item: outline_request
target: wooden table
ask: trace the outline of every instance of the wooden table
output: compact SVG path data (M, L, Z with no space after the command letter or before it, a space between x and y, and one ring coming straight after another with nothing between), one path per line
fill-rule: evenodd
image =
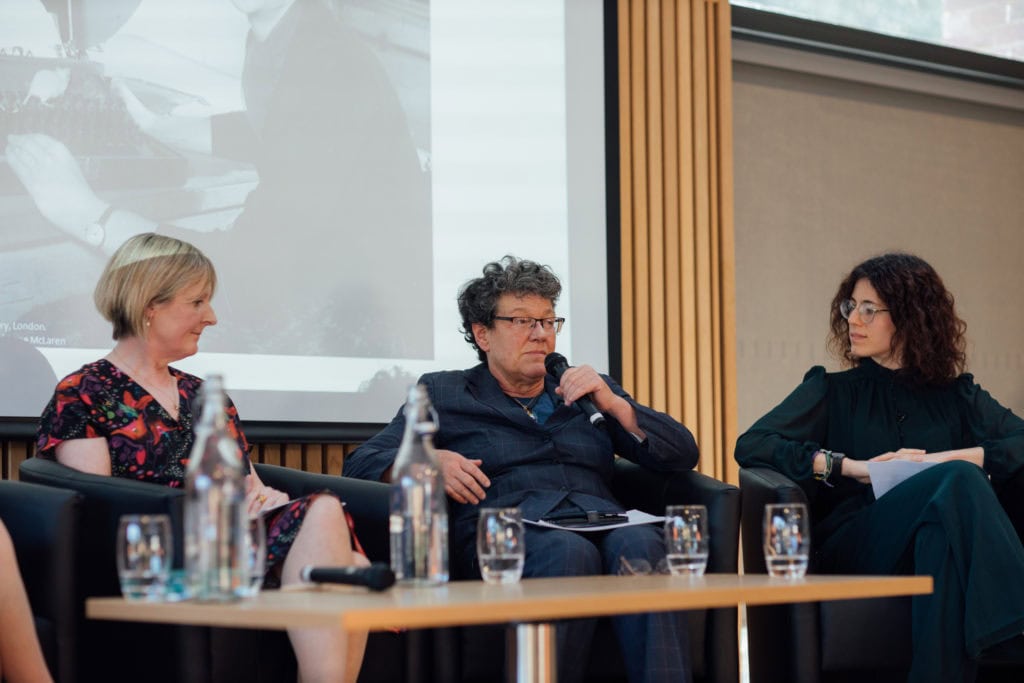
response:
M338 627L350 631L440 627L501 623L515 624L517 633L516 673L519 680L554 681L554 657L553 620L648 612L822 601L932 593L931 576L811 576L795 580L756 575L721 575L695 578L662 575L640 576L597 576L524 580L517 584L491 585L478 581L461 581L434 588L395 588L377 594L359 588L313 587L302 590L265 591L253 599L231 604L165 603L128 602L122 598L90 598L86 605L87 616L94 619L185 624L241 628L284 629L295 627Z

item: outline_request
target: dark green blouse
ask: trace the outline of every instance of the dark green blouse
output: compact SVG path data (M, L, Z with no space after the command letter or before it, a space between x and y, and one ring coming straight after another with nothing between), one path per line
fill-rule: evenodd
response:
M1024 466L1024 421L992 398L990 394L977 385L970 374L963 374L945 386L917 386L903 380L900 372L884 368L866 358L854 369L831 374L818 365L806 374L803 382L779 405L755 423L737 442L735 457L741 467L768 466L801 484L811 499L817 541L823 541L846 517L874 500L871 487L846 477L833 490L812 479L812 456L819 449L830 449L862 461L901 448L917 448L933 452L981 446L984 450L984 468L996 485L1008 479Z

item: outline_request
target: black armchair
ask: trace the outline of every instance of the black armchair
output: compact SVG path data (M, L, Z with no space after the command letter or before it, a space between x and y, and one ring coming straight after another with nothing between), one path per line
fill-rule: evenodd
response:
M748 658L751 683L846 681L904 681L910 666L911 642L911 598L898 597L755 607L747 607ZM784 475L767 468L740 468L740 488L742 495L742 539L745 574L767 573L762 548L762 524L764 505L771 503L809 502L805 489ZM983 654L979 674L981 681L1020 680L1020 666L1024 664L1024 638L1016 638L1005 647Z
M121 515L131 513L169 514L175 534L175 563L180 566L182 554L181 534L183 491L158 485L84 473L50 460L31 458L21 463L19 471L21 481L77 492L83 496L79 551L73 565L80 603L85 597L120 595L115 556L117 526ZM92 621L85 622L83 605L79 605L77 668L79 678L86 680L128 681L146 679L159 681L206 680L190 645L197 631L169 626ZM143 643L162 643L159 648L143 647ZM112 643L135 643L124 647L114 647Z
M0 481L0 516L10 533L35 622L36 630L48 668L57 683L74 683L77 679L77 647L82 605L78 595L75 569L82 499L78 493L15 481Z
M285 632L242 629L213 629L99 621L84 622L80 605L78 669L81 680L128 681L135 680L209 682L244 680L250 683L295 679L295 661ZM82 550L73 566L82 596L120 595L115 558L116 531L121 513L164 513L170 515L175 535L175 564L181 566L184 491L154 484L83 473L50 460L31 458L20 464L21 480L78 492L83 495ZM295 496L326 489L336 492L352 514L361 540L372 559L387 561L387 539L388 489L386 485L260 464L255 465L265 483ZM407 667L404 644L405 634L371 634L360 682L401 680ZM112 643L160 643L160 648L137 645L113 648Z
M711 545L707 571L711 573L736 573L738 569L738 545L740 514L740 493L738 488L694 471L681 472L667 477L647 470L625 459L617 458L612 491L628 510L634 508L654 514L663 514L668 504L703 504L708 508ZM447 658L435 663L440 666L436 675L438 680L482 683L502 680L505 662L505 631L497 626L438 630L440 645L436 649L447 654ZM693 610L689 612L690 656L695 681L734 683L739 679L738 660L737 609ZM602 618L597 629L586 676L588 681L626 681L625 669L610 620Z

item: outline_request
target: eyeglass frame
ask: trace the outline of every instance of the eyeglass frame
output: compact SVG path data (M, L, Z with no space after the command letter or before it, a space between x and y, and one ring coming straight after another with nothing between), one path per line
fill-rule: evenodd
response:
M539 324L544 332L553 331L556 335L560 333L566 320L564 317L557 317L537 318L530 316L500 316L494 315L491 320L500 320L510 322L514 329L525 332L532 331ZM517 320L527 320L532 321L527 325L520 327L515 321Z
M839 311L844 320L848 321L853 312L856 310L862 322L866 325L870 325L873 321L878 313L885 312L890 312L890 309L874 308L872 303L867 301L863 301L858 305L854 299L845 299L839 303ZM863 309L864 306L870 306L867 313ZM852 304L848 311L843 310Z

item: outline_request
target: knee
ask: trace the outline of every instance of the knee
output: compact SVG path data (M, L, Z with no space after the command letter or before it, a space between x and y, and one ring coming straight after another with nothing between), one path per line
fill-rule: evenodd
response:
M600 553L594 545L580 535L570 532L566 532L549 542L531 552L529 541L527 545L527 556L524 568L524 575L531 577L577 576L594 575L603 573Z
M308 505L303 521L302 530L310 529L318 533L336 534L348 539L348 527L340 500L331 495L319 495Z
M967 520L976 516L987 518L1002 511L1001 505L987 476L982 469L972 463L964 461L952 461L935 466L925 472L934 474L929 502L939 520L945 520L954 526L959 526ZM954 517L960 521L953 522Z
M617 572L622 558L632 563L636 560L648 560L652 565L665 556L665 546L662 533L659 528L651 526L626 527L612 531L605 540L603 547L603 553L607 569L612 573Z
M991 485L984 471L973 463L961 460L953 460L939 465L933 469L937 470L936 474L940 479L938 488L947 490L957 496L966 496L975 495L983 491L989 493L993 492Z

